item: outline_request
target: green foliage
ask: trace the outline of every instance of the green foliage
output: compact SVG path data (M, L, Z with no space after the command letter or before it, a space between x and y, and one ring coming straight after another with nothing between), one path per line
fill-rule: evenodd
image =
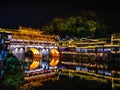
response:
M48 25L44 25L42 28L42 29L44 32L58 35L61 37L65 37L66 35L70 36L83 37L88 37L88 36L93 38L98 37L104 37L106 33L107 27L106 29L106 25L103 22L103 21L100 16L98 16L95 12L91 11L82 11L84 12L80 15L76 16L72 16L61 18L63 17L57 17L53 18L53 19Z
M48 34L52 34L54 30L54 29L53 25L49 24L50 25L44 25L41 30L45 32L44 33Z
M3 86L6 86L3 88L10 89L19 90L24 83L23 74L22 68L20 66L18 59L16 57L12 56L12 54L9 56L8 56L6 60L7 60L8 66L8 67L5 72L3 82Z

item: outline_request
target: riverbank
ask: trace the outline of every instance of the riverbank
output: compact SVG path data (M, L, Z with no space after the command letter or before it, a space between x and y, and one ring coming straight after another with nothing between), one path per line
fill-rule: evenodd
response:
M49 89L56 90L112 90L112 88L110 84L111 83L107 83L107 84L94 81L90 81L83 79L82 80L78 77L69 78L66 76L60 76L60 80L56 81L53 81L45 82L44 85L36 88L33 90L39 90L37 89L41 90L45 90Z

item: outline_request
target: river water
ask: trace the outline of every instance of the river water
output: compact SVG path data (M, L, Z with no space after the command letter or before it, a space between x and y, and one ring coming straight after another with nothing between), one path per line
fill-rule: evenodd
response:
M44 83L44 85L33 89L38 90L49 90L47 89L54 90L112 90L111 83L102 83L94 81L90 81L82 79L82 80L78 77L69 78L68 76L60 76L60 80L56 81L49 81Z

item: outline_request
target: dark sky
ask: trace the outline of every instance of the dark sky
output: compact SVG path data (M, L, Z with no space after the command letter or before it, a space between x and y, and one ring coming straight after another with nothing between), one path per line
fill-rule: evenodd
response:
M21 24L21 26L37 28L41 27L41 26L50 21L53 17L62 16L69 14L78 13L82 10L80 9L89 10L93 10L97 12L110 13L108 14L114 13L118 13L120 12L119 7L119 3L114 0L107 0L109 1L103 0L72 0L74 1L66 0L47 0L32 0L34 1L27 0L21 1L15 0L17 1L7 0L9 1L2 0L4 1L0 1L0 28L18 28Z

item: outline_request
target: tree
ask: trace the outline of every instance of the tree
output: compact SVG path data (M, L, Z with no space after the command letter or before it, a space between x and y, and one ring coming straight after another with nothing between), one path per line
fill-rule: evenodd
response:
M6 68L3 81L3 85L4 87L3 88L5 89L9 89L20 90L21 88L24 83L23 72L21 66L20 68L20 63L16 57L11 54L10 53L6 59L8 64L7 70Z
M102 15L99 16L99 15L92 11L82 11L84 12L80 15L75 16L63 17L57 17L53 18L51 22L47 25L45 25L42 27L43 31L47 32L58 35L61 37L65 37L66 35L69 36L75 36L80 38L83 37L90 37L92 38L105 37L107 31L105 30L107 30L106 25L102 19L102 17L101 19Z
M54 30L54 26L51 24L47 24L49 25L44 25L41 30L45 32L43 33L49 34L53 34Z

